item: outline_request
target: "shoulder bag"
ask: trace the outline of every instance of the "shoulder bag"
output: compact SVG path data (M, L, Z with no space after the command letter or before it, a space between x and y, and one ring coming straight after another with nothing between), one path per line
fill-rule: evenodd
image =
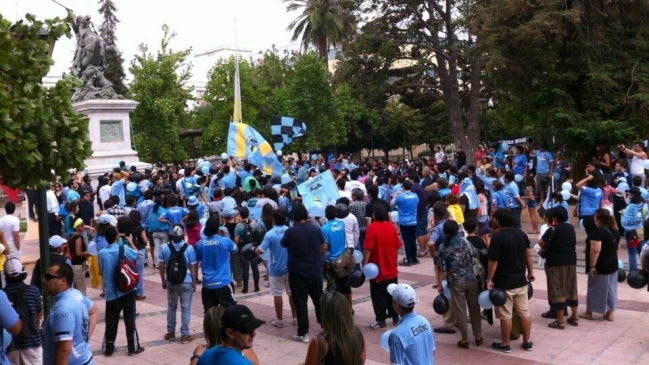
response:
M461 238L466 245L469 249L471 257L472 265L473 272L477 279L479 283L480 282L484 281L486 277L486 272L484 267L481 262L479 252L475 248L469 241L464 238Z

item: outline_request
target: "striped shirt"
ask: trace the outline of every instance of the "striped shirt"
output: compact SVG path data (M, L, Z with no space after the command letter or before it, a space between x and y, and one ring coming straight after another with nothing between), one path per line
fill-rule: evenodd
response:
M23 296L31 313L33 324L32 328L39 328L37 321L37 313L43 311L43 304L39 289L31 285L20 283L16 283L12 284L8 284L5 288L2 289L7 295L10 301L13 294L20 291L23 285L26 286ZM20 349L37 348L42 346L42 342L41 331L35 329L29 339L21 341L14 337L14 349ZM28 325L24 323L23 326Z

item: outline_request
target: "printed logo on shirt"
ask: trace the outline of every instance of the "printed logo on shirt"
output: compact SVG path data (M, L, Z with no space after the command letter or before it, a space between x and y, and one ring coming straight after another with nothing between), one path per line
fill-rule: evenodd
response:
M214 245L218 246L221 243L217 240L207 240L203 242L204 247L205 246L209 246Z
M417 336L422 333L423 333L429 330L429 329L428 325L424 323L420 323L419 326L415 327L411 327L411 331L413 334L413 336Z

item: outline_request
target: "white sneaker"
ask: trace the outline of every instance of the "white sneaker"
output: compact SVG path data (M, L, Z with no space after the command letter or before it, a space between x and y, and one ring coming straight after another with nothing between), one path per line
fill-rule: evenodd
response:
M272 320L271 321L271 325L278 328L284 328L284 326L283 321L277 320L278 319L274 319Z
M296 334L292 336L292 339L298 342L307 343L309 342L309 338L308 335L306 335L300 336Z

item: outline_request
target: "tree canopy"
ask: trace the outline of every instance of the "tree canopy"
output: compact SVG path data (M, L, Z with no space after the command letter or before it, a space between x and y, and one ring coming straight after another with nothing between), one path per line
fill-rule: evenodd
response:
M169 44L177 34L170 31L168 26L164 25L162 29L164 33L161 43L161 48L156 55L150 53L147 45L139 45L140 52L131 63L130 71L134 78L128 93L129 98L140 103L131 114L131 120L134 136L134 140L140 159L154 163L159 161L168 162L181 162L187 158L187 151L180 140L180 132L189 125L190 118L187 103L194 99L186 84L191 76L191 63L186 63L187 58L191 52L191 48L183 51L173 51Z
M69 13L66 19L57 18L40 21L30 14L26 15L26 21L22 20L14 24L0 15L0 82L3 86L0 90L0 153L3 157L3 161L0 165L0 173L3 184L13 187L24 188L29 185L42 187L55 180L57 176L66 176L69 169L83 169L84 160L92 154L90 141L88 139L88 120L71 106L72 88L81 85L81 81L73 76L65 76L49 89L41 84L42 78L46 76L54 62L48 54L49 42L64 36L71 37L70 21L74 19L74 15ZM38 39L42 27L48 30L47 40Z
M116 45L117 38L115 33L117 24L119 21L115 14L117 9L112 0L99 0L100 7L98 11L103 17L103 21L99 29L99 33L104 39L108 46L106 50L106 61L107 65L103 75L113 84L113 88L115 92L121 95L126 95L128 90L124 83L126 77L123 65L124 61L120 52Z

